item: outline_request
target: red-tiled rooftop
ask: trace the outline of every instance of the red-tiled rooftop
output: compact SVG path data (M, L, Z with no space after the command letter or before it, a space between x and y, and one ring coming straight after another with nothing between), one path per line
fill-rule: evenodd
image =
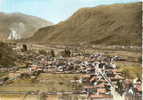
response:
M124 77L123 77L119 75L115 75L115 77L111 77L111 80L124 80Z
M93 86L84 86L84 88L86 88L91 89L96 87Z
M107 91L105 88L98 88L97 91L97 93L101 93L105 94Z
M95 86L97 88L104 88L106 84L107 83L101 83Z

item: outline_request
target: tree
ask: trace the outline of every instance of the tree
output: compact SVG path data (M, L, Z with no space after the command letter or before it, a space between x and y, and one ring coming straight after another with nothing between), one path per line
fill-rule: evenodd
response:
M55 53L54 50L51 50L50 53L52 57L55 57Z
M27 45L25 44L21 45L23 46L22 51L24 51L24 52L28 50L27 47Z
M67 47L65 50L65 57L70 57L71 56L71 52Z

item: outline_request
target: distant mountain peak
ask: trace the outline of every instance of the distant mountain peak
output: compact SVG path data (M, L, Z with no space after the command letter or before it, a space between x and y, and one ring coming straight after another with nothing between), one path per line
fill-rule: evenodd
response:
M38 17L27 15L17 12L19 13L6 13L0 12L0 40L9 40L7 39L13 40L27 38L31 37L37 30L43 27L49 26L53 24L49 21L47 21Z

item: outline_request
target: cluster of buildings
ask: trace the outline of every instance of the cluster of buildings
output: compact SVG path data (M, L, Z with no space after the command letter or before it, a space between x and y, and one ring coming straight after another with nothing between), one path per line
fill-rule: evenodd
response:
M74 54L70 57L63 57L61 56L57 57L53 57L45 55L34 54L28 53L20 53L22 54L18 57L21 59L26 63L27 74L32 75L33 75L34 72L47 73L80 73L82 76L79 82L83 84L83 88L82 92L88 95L88 97L94 100L102 98L113 98L112 91L113 88L115 88L116 92L118 92L121 96L125 94L140 95L141 95L142 92L141 87L142 81L139 79L137 79L133 81L128 79L128 80L124 78L124 73L118 71L115 61L122 61L126 60L121 57L116 56L110 57L112 56L104 56L106 55L100 53L96 54ZM12 69L15 70L17 69Z

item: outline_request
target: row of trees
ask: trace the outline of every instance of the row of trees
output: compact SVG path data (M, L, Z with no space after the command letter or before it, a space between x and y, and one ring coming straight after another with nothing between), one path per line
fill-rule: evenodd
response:
M39 53L43 55L47 55L47 54L53 57L57 56L56 55L54 50L53 49L48 52L44 50L39 50ZM66 48L65 50L61 51L60 55L64 57L70 57L71 55L72 54L70 49Z

